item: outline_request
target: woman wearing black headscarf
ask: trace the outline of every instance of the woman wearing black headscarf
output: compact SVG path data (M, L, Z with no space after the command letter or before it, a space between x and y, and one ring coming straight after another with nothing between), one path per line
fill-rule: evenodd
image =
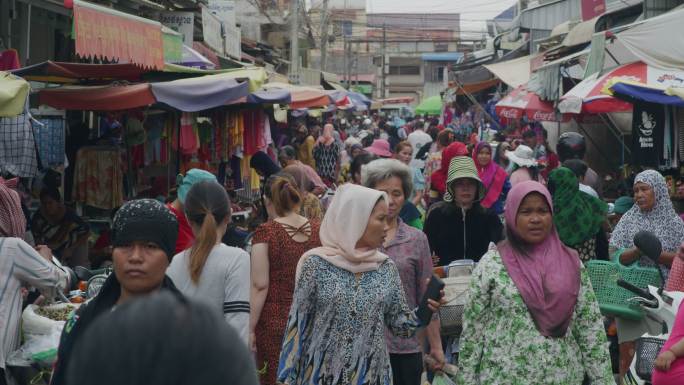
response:
M263 179L263 183L261 183L261 206L265 208L266 206L263 200L265 183L270 176L280 172L281 169L265 152L259 151L254 154L250 160L250 167L254 169ZM264 220L268 220L268 214L264 208L261 215Z
M52 385L65 385L65 371L75 344L91 324L99 315L109 313L117 306L131 299L160 290L167 290L177 296L182 296L173 283L165 274L174 253L178 229L177 219L162 203L151 199L142 199L128 202L121 207L115 216L112 229L113 259L114 273L107 278L98 295L78 309L67 321L63 330L58 351L58 359L54 369L51 381Z
M250 162L250 167L254 169L260 176L264 177L264 180L268 179L268 177L280 171L280 167L264 152L258 151L251 157Z

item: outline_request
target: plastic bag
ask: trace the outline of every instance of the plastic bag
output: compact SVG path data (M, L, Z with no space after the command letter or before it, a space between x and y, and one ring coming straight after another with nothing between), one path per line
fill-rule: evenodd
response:
M22 315L22 330L24 337L24 344L8 356L7 363L14 366L29 366L35 364L42 366L49 367L55 362L61 334L66 321L58 321L40 315L36 313L37 305L28 305ZM45 307L52 310L74 309L78 307L74 304L61 303L47 306Z
M10 354L7 359L7 364L14 366L30 366L34 364L38 364L45 367L51 367L56 360L57 352L63 325L61 321L58 326L56 321L56 323L48 333L42 334L36 334L24 333L25 341L21 347Z
M456 385L454 381L453 381L446 375L444 373L438 372L434 377L432 383L432 385Z

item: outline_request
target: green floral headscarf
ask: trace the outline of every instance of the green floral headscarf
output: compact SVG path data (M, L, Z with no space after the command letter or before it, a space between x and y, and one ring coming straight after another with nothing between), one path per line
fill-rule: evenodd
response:
M579 183L575 174L569 168L561 167L552 171L549 175L548 186L553 198L554 214L554 223L561 240L567 247L574 247L596 236L606 218L608 207L606 203L579 190Z

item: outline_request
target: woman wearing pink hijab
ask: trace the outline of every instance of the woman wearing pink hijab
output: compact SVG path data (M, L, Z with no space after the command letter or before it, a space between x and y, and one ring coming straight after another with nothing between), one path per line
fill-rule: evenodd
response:
M485 208L490 208L499 215L503 214L506 197L511 185L506 171L493 161L493 155L492 146L486 142L479 142L473 149L472 157L475 163L480 178L485 188L485 197L480 201L480 205Z
M333 134L334 128L332 124L326 124L323 129L323 133L318 139L314 147L313 154L316 164L317 171L319 175L328 186L331 186L337 179L337 175L339 171L340 155L340 148L335 142Z
M547 189L538 182L526 181L514 186L508 194L505 217L508 239L492 246L474 270L464 313L457 384L483 384L520 383L554 385L581 385L586 378L591 384L614 385L614 381L601 314L588 276L575 251L563 245L554 227L552 199Z

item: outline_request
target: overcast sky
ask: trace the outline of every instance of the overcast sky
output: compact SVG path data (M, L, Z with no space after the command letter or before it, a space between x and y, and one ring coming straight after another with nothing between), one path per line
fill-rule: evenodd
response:
M465 35L472 35L472 32L486 30L486 20L494 17L517 2L517 0L330 0L330 8L344 8L345 4L349 8L361 8L365 5L367 13L459 13L461 17L461 29ZM306 0L308 5L319 6L322 0Z

